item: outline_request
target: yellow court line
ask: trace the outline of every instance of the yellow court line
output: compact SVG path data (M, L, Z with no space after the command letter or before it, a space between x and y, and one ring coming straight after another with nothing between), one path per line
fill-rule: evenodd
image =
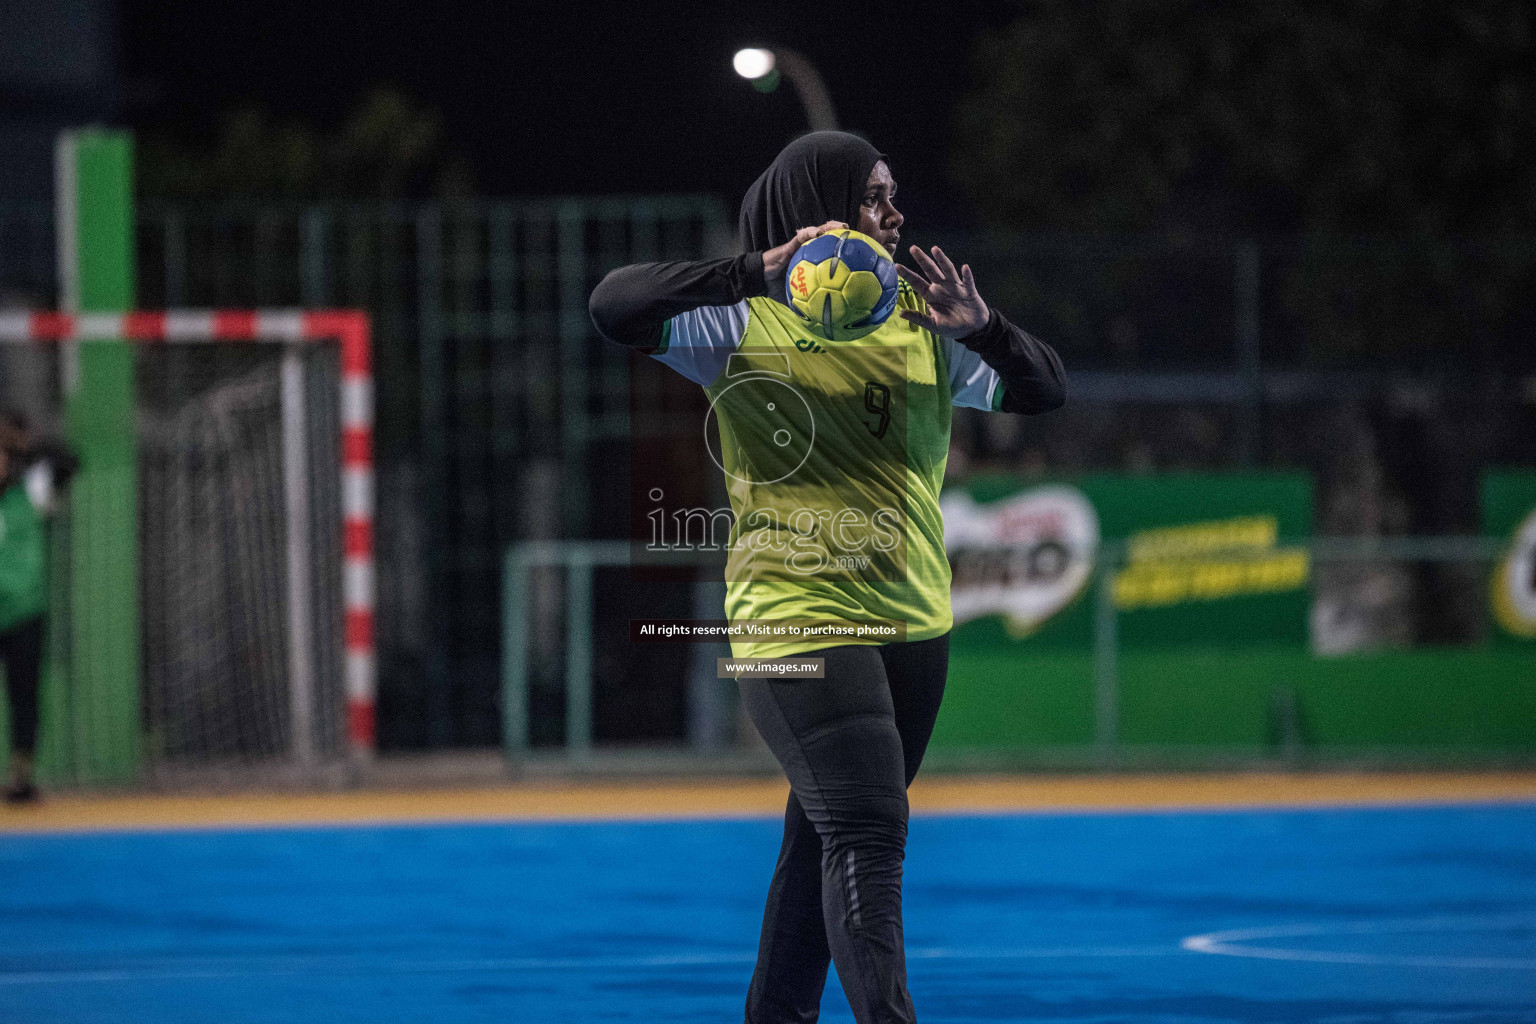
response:
M788 786L781 780L527 783L476 789L208 795L51 795L37 805L0 808L0 833L10 833L446 822L760 817L781 814ZM910 798L915 813L998 813L1042 811L1172 809L1536 801L1536 772L1440 773L1270 773L1037 776L931 776L915 783Z

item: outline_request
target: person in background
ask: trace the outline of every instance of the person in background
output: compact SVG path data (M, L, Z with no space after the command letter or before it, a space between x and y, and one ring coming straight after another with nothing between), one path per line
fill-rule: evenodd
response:
M79 465L71 453L59 445L35 442L25 418L14 412L0 413L0 656L9 700L11 752L10 757L11 780L4 797L10 803L27 803L38 798L33 773L39 713L39 690L48 590L46 517L53 511L55 496Z

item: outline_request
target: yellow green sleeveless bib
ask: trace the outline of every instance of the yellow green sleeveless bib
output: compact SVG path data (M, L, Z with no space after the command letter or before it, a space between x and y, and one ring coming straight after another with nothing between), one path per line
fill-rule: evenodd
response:
M726 307L703 307L669 320L665 346L654 355L704 386L711 403L710 453L724 474L734 516L726 570L726 616L732 623L770 626L776 632L732 639L735 657L778 657L843 644L921 640L941 635L951 628L950 577L938 500L947 460L953 404L995 410L1003 394L997 375L973 352L894 316L872 334L853 342L822 340L788 306L763 296ZM897 309L925 310L921 299L903 282ZM895 623L901 633L856 627L880 622Z

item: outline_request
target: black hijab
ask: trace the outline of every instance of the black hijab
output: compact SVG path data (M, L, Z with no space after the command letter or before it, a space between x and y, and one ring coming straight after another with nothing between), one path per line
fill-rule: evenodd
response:
M866 141L854 135L838 131L818 131L803 136L788 144L746 192L740 209L739 232L745 252L765 251L788 242L799 228L836 220L856 226L865 189L876 162L887 158ZM768 281L769 295L784 301L782 274L776 281Z

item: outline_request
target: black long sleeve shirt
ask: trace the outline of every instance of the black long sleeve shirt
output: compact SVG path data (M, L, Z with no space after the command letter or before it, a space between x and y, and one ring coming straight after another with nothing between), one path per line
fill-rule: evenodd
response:
M731 305L748 298L769 295L761 251L733 257L704 261L675 261L629 265L610 272L594 290L589 301L589 313L599 332L612 341L650 353L662 344L666 320L698 307ZM1000 411L1024 414L1044 413L1063 406L1065 399L1065 378L1061 360L1052 348L1011 323L995 308L989 306L990 316L985 327L956 341L979 355L1000 377L1005 388Z

